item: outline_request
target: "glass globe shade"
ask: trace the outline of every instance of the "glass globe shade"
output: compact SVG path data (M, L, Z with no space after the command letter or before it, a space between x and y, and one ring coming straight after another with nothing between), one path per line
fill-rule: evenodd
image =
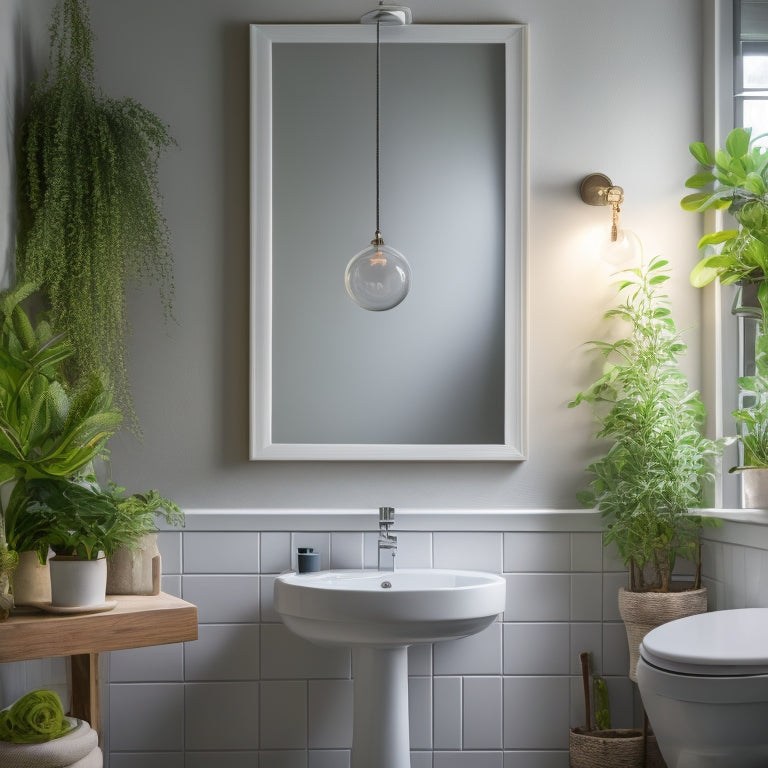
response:
M364 309L372 311L383 311L393 308L402 302L409 292L411 280L411 269L405 257L395 249L383 244L372 244L352 258L348 264L345 273L345 283L347 292L352 300Z
M619 229L616 241L608 239L600 244L600 258L613 266L623 268L630 268L641 265L643 252L642 244L637 234L629 229Z

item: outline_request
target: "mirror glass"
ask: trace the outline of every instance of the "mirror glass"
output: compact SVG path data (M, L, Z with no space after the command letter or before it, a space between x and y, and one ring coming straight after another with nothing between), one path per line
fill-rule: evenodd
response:
M524 236L525 176L524 27L509 25L381 27L380 221L385 242L405 254L413 271L411 291L402 304L386 312L365 312L345 292L344 269L351 258L368 245L376 230L376 29L371 25L252 26L252 391L251 456L255 459L524 459Z

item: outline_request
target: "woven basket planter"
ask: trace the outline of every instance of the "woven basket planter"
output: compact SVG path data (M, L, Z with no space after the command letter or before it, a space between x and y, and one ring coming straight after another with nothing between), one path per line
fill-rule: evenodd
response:
M642 730L627 729L595 730L588 732L583 728L570 729L569 755L570 759L570 768L643 768L645 761L645 750Z
M639 647L645 635L652 629L660 625L679 618L707 612L707 588L691 589L689 584L678 582L672 592L631 592L620 587L618 595L619 611L624 622L627 633L630 661L629 678L637 683L636 669L639 656Z

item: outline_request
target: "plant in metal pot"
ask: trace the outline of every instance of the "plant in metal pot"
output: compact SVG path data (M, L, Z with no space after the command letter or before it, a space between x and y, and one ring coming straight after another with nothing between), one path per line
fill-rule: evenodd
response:
M738 381L742 403L741 407L732 412L738 427L738 439L742 449L740 464L729 471L741 473L742 483L742 506L747 508L768 507L768 336L761 332L755 339L754 375L740 377Z
M110 380L118 405L135 422L127 373L125 336L127 331L126 286L131 282L153 281L158 287L166 317L171 317L173 297L173 266L168 228L160 209L158 166L160 154L174 143L167 128L157 116L133 100L107 98L96 85L93 46L87 0L57 0L52 15L50 63L39 82L33 85L21 130L19 174L19 224L16 261L18 278L38 283L50 303L53 322L69 335L75 351L68 363L76 378L95 371Z
M639 623L647 629L665 620L667 597L680 592L672 577L677 560L683 558L694 562L693 601L682 610L695 613L706 610L706 591L701 586L701 531L704 525L718 525L715 520L690 513L690 509L702 504L703 481L711 475L711 462L720 450L718 444L700 434L706 412L697 392L691 390L679 366L679 357L687 350L673 321L668 298L660 289L669 278L667 262L657 257L645 266L623 272L617 290L624 300L605 317L622 321L628 333L614 342L594 341L589 344L605 358L603 374L569 404L573 407L585 401L593 406L599 427L596 438L610 442L606 453L586 467L592 478L589 489L578 495L581 503L599 508L604 522L604 545L615 545L629 573L629 590L620 590L620 602L635 602L631 595L652 595L653 604ZM630 652L636 648L640 639L630 637ZM637 658L632 658L631 679Z
M768 273L768 149L760 144L761 136L752 138L750 128L737 127L727 136L724 148L714 151L701 141L690 144L690 152L699 164L699 171L686 181L686 187L700 191L685 196L680 203L688 211L728 210L737 226L705 234L698 243L703 256L693 269L690 278L693 286L702 287L717 279L724 285L736 283L756 289L757 311L765 328L768 315L768 283L765 278Z

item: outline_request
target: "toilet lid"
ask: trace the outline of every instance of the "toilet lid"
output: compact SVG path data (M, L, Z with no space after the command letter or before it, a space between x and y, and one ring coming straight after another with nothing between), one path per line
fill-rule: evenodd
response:
M768 609L751 608L718 611L686 617L662 625L650 631L644 638L640 647L640 654L649 663L664 670L689 674L727 676L768 674Z

